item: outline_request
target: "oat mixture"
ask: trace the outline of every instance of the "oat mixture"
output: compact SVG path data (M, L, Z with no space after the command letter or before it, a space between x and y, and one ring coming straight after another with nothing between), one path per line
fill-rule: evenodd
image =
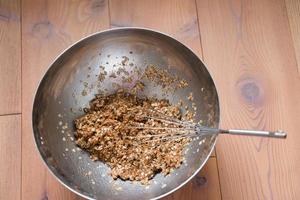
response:
M160 100L153 98L138 98L135 93L130 93L119 90L117 93L106 96L102 95L98 95L90 103L90 108L86 108L84 116L75 120L76 132L76 144L90 153L90 157L94 160L99 160L107 164L111 169L111 176L115 179L120 178L124 180L139 181L143 184L147 184L152 177L157 173L161 172L165 175L169 174L173 169L180 167L184 159L184 148L189 142L188 138L172 140L153 139L149 140L149 135L164 134L173 134L166 130L160 130L144 129L140 126L154 127L175 126L149 117L149 116L164 115L181 120L182 115L179 106L174 106L164 99ZM142 82L136 87L143 87Z
M188 87L188 84L186 80L182 79L181 79L177 76L172 75L165 69L161 69L153 65L148 65L145 70L143 77L159 85L164 89L179 89Z

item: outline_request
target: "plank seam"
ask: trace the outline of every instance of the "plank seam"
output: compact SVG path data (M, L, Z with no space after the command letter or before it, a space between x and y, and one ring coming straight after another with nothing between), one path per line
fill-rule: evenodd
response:
M199 18L198 11L197 2L198 1L194 0L196 9L197 22L198 28L198 33L200 42L201 54L201 58L204 62L204 55L203 51L202 40L200 28Z
M8 113L6 114L0 114L0 117L7 116L16 115L20 115L22 113Z
M109 28L111 28L111 18L110 5L110 0L107 0L108 8L108 14L109 24Z
M220 191L221 199L223 199L222 195L222 191L220 177L219 166L218 165L217 150L216 151L217 147L215 145L215 154L216 162L217 170L219 185Z
M22 76L23 78L22 72L23 60L23 56L22 41L23 43L22 36L22 26L23 20L22 4L22 0L20 0L20 41L21 39L20 48L20 54L21 58L20 67L21 77L20 75L21 81L21 92L20 90L21 96L20 94L21 98L21 117L20 121L21 125L21 134L20 138L21 142L21 146L20 150L21 156L20 162L21 166L20 171L21 176L20 177L20 200L22 200L23 187L22 179L23 181L22 175L23 167L22 163L23 153L22 147L23 142L22 138L23 125L22 127L23 122L22 121L23 117L22 113L23 109L23 81Z
M294 43L295 43L293 35L291 28L290 18L288 12L287 6L286 4L286 0L284 0L284 4L286 15L288 25L289 29L288 27L289 31L288 29L291 38L292 40L292 48L293 46L295 60L297 65L296 68L298 75L299 77L300 75L299 67L300 68L297 58L296 49Z
M199 15L198 11L197 0L195 0L195 3L197 18L198 29L200 41L201 53L203 62L205 60L204 57L204 51L202 43L201 31L200 24ZM220 178L220 174L219 170L218 161L217 155L216 144L214 148L215 154L213 157L215 157L216 161L217 170L218 180L219 184L220 192L221 199L223 199Z

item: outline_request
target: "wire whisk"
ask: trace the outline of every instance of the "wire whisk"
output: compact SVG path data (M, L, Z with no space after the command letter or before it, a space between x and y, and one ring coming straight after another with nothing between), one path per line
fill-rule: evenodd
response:
M158 126L142 125L130 126L127 128L136 129L141 129L148 130L149 134L138 136L136 138L140 139L144 142L157 141L163 140L167 141L185 138L199 137L200 136L222 134L238 135L251 136L269 137L276 138L286 138L287 134L283 131L280 130L276 131L251 130L237 129L224 129L214 128L203 126L193 122L181 120L174 118L168 116L164 114L157 111L151 111L156 114L152 116L146 116L144 117L158 122L167 126ZM157 134L158 131L163 132ZM156 133L152 135L151 133Z

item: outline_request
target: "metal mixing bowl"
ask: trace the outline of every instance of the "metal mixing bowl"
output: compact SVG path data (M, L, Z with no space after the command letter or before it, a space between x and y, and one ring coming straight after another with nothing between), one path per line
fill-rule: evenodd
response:
M184 185L199 172L209 157L215 144L216 135L203 137L193 140L186 151L186 162L178 169L166 177L160 174L156 175L148 187L131 181L113 180L108 174L110 169L100 161L94 162L90 159L88 154L76 147L74 140L74 119L84 114L82 110L100 89L111 93L115 92L110 79L106 79L103 83L99 84L96 76L99 72L99 66L103 65L108 73L114 70L113 65L120 63L125 55L137 68L144 69L149 63L166 69L189 81L189 88L165 96L159 86L148 86L144 91L146 95L169 99L171 103L176 103L180 99L186 100L189 92L193 92L195 102L198 109L196 119L202 120L204 125L212 127L217 127L219 123L219 106L217 92L212 79L206 68L199 58L188 48L170 36L152 30L136 28L122 28L100 32L87 37L76 43L59 55L52 64L40 83L35 97L32 120L35 140L39 151L44 161L52 173L61 183L74 192L88 199L157 199L170 194ZM87 94L82 94L83 90L87 90Z

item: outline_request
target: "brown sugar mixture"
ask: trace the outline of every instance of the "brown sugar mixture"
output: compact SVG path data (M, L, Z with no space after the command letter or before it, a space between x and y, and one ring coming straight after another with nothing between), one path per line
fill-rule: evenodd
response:
M143 98L138 98L135 94L125 92L121 90L116 93L106 96L102 95L98 95L90 103L90 108L85 108L85 115L75 120L76 132L76 144L83 149L88 151L93 160L99 160L107 164L111 169L111 176L115 179L120 178L124 180L139 181L143 184L147 184L150 179L156 174L160 172L165 175L169 174L172 170L179 167L184 159L184 148L189 143L189 139L185 138L181 138L173 140L159 139L149 139L149 135L166 134L172 134L167 130L162 130L144 129L140 126L155 127L176 127L176 125L170 124L157 120L150 116L160 115L169 116L176 119L181 119L182 115L179 107L170 104L167 99Z

